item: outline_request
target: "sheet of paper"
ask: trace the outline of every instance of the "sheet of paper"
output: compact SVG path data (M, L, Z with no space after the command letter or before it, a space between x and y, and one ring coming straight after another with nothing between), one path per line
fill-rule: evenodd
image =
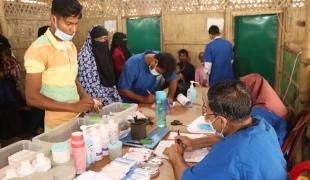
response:
M187 129L189 132L198 134L213 133L214 135L215 131L211 131L203 129L200 129L198 125L201 123L205 123L204 116L201 116L199 117L193 121L192 122L188 127Z
M204 136L203 134L196 134L184 133L180 133L181 136L185 136L191 138L191 139L195 139L200 138ZM174 140L177 135L177 132L170 132L169 137L168 135L168 140Z
M220 31L223 31L224 27L224 18L219 18L209 17L207 20L207 29L211 28L210 27L210 26L215 25L219 27Z
M184 152L184 158L186 162L198 162L202 160L208 153L209 152L207 148L203 148L201 149L200 149L188 152ZM175 143L173 140L164 140L160 142L154 152L156 155L162 158L168 159L169 158L165 155L163 153L166 148L171 146L171 145Z

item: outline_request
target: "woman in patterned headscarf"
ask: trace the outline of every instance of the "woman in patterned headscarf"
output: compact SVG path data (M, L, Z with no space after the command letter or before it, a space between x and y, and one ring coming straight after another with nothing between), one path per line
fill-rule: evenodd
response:
M113 102L120 102L121 99L115 85L115 75L113 69L113 65L112 60L109 49L108 32L104 27L100 26L94 26L90 31L86 40L78 56L78 62L79 66L78 71L78 76L81 84L87 92L89 94L94 98L99 98L103 105L107 105Z

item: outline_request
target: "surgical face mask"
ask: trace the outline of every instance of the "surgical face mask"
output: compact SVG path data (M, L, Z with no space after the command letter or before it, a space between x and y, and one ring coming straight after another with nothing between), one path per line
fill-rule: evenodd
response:
M223 138L224 137L223 133L224 127L221 128L223 129L219 132L214 128L213 123L219 118L215 118L213 121L206 123L202 123L198 124L198 126L201 130L205 130L208 131L213 132L217 135Z
M75 34L71 35L65 33L59 29L58 29L57 25L57 21L55 18L55 26L56 30L54 35L60 39L64 41L71 41L73 38Z
M161 74L157 72L156 68L157 64L152 70L150 65L149 68L149 70L151 74L155 76L159 76Z

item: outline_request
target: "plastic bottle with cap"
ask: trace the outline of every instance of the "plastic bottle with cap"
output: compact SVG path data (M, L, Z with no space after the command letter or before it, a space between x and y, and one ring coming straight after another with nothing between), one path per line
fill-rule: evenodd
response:
M119 134L118 125L119 124L115 123L114 119L109 119L108 128L109 130L110 142L113 142L118 141L119 138L118 137Z
M3 180L7 180L12 178L16 178L19 177L16 172L15 169L9 169L5 171L7 172L6 173L5 176L1 179Z
M108 151L108 145L110 141L108 129L106 125L105 124L101 124L100 127L101 140L102 146L102 154L103 156L107 156L109 154Z
M190 81L191 84L189 89L187 91L187 98L191 101L191 105L192 104L196 103L197 92L194 86L194 82L195 83L199 85L199 83L194 81Z
M166 92L164 91L156 91L155 95L156 99L155 102L156 110L156 114L157 126L160 127L167 127L166 122L166 112L165 108L167 99L166 98Z
M99 161L103 158L102 151L102 145L100 135L97 130L96 127L92 127L90 130L90 138L92 141L94 146L95 156L95 161Z
M86 167L88 167L93 163L95 162L95 151L93 142L87 132L88 132L87 130L87 126L85 125L81 125L83 126L80 126L81 131L82 130L85 143L86 160Z
M23 160L21 163L21 164L17 171L17 174L22 177L27 176L35 172L35 168L31 166L30 161L28 160Z
M78 174L82 174L86 169L86 164L85 147L83 133L81 132L73 132L71 138L71 143L72 155L74 159L75 163L76 173Z
M53 163L56 164L62 164L66 163L70 161L70 146L68 142L61 142L59 143L53 143L51 147L52 157Z
M49 158L45 157L43 153L39 153L36 155L36 159L32 161L32 164L36 171L37 172L44 172L48 171L51 167L51 162Z

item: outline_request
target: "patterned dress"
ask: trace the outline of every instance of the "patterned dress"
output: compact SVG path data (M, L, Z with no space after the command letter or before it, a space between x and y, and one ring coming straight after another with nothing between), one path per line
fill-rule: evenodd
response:
M90 33L89 33L86 41L81 49L80 53L78 55L78 77L81 84L88 94L92 96L94 98L99 98L103 104L103 105L107 105L112 103L113 102L120 102L121 98L116 88L116 86L111 87L107 87L103 86L100 82L100 79L96 64L94 55L92 51L92 43Z

